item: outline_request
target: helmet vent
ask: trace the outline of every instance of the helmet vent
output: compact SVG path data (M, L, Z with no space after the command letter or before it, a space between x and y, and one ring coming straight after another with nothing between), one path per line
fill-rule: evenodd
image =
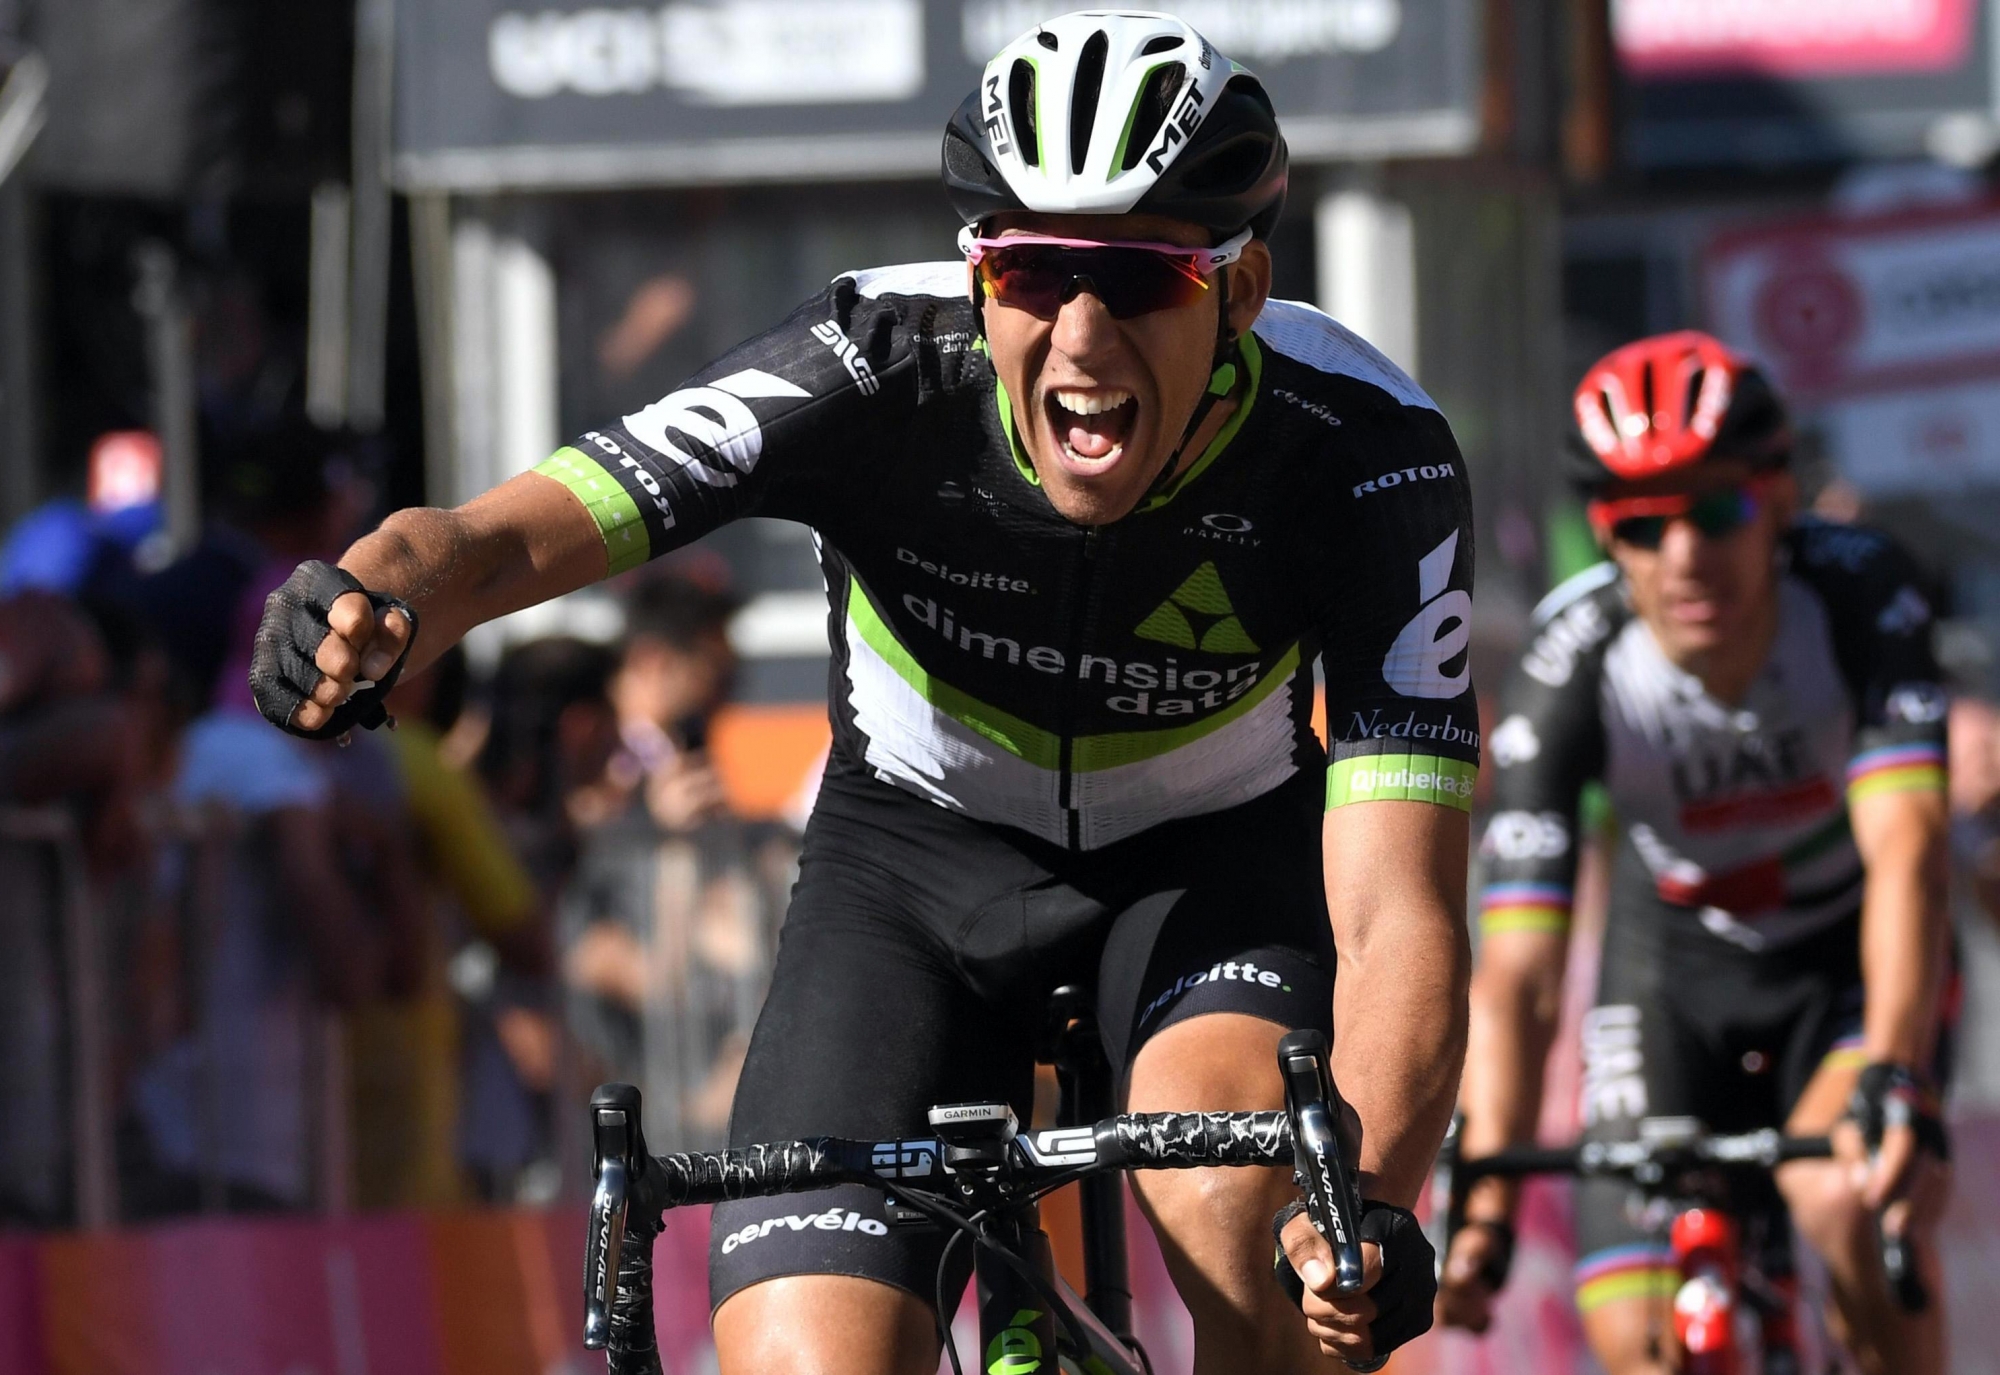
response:
M1021 157L1030 166L1040 167L1040 135L1036 115L1036 69L1032 63L1024 59L1017 59L1012 66L1009 83L1009 102L1011 118Z
M1170 35L1160 35L1148 41L1141 50L1140 55L1147 56L1162 52L1174 50L1182 45L1184 41L1181 37Z
M1071 173L1080 175L1086 162L1101 92L1109 45L1108 35L1099 29L1086 40L1078 57L1077 70L1072 96L1072 115L1070 133Z
M1156 68L1147 78L1137 99L1120 171L1131 171L1150 148L1165 121L1186 74L1185 65L1178 63L1169 63Z
M1051 51L1059 51L1059 42L1058 37L1054 32L1044 29L1037 32L1036 37L1038 44Z

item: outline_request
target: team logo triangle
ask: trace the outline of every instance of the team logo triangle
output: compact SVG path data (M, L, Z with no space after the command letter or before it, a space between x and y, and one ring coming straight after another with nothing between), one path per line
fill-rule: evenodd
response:
M1141 622L1134 632L1141 638L1185 649L1216 653L1258 653L1260 648L1244 629L1233 608L1214 562L1205 561L1164 601Z

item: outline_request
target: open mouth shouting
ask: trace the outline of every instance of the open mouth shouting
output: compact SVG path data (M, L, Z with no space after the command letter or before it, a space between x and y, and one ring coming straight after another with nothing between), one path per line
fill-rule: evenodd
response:
M1139 402L1129 390L1111 388L1088 390L1059 388L1050 390L1045 400L1046 416L1064 467L1077 476L1094 476L1112 470L1123 456L1138 424Z

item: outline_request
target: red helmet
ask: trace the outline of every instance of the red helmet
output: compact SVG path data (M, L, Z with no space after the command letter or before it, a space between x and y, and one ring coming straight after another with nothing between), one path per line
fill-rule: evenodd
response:
M1613 482L1643 480L1714 459L1745 460L1757 469L1783 466L1790 457L1791 432L1784 408L1761 371L1712 337L1699 331L1682 331L1639 340L1611 352L1589 369L1574 394L1576 478L1588 490Z

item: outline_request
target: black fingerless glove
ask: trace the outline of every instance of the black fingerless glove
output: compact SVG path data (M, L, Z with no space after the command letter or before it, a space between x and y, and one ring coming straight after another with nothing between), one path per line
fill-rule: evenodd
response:
M1362 1200L1362 1218L1355 1232L1361 1241L1374 1241L1381 1250L1382 1270L1378 1283L1369 1291L1379 1313L1368 1329L1378 1361L1431 1328L1437 1283L1435 1251L1411 1211L1375 1200ZM1278 1242L1273 1276L1295 1305L1303 1307L1305 1287L1283 1248L1282 1234L1286 1226L1306 1208L1300 1199L1280 1210L1273 1222L1273 1233Z
M1918 1147L1942 1162L1950 1159L1950 1144L1935 1095L1915 1072L1899 1064L1876 1062L1863 1068L1849 1103L1847 1117L1859 1126L1869 1151L1879 1150L1885 1131L1906 1125L1914 1130Z
M269 595L254 643L249 679L255 704L266 720L291 734L310 740L335 739L357 726L373 730L390 719L383 701L398 679L416 638L417 616L402 600L366 589L347 571L317 560L302 563L287 581ZM314 731L303 730L291 724L294 715L323 677L314 660L329 631L328 617L333 601L350 592L362 593L376 610L394 609L407 619L411 631L392 668L370 687L358 691L333 711L329 721Z

